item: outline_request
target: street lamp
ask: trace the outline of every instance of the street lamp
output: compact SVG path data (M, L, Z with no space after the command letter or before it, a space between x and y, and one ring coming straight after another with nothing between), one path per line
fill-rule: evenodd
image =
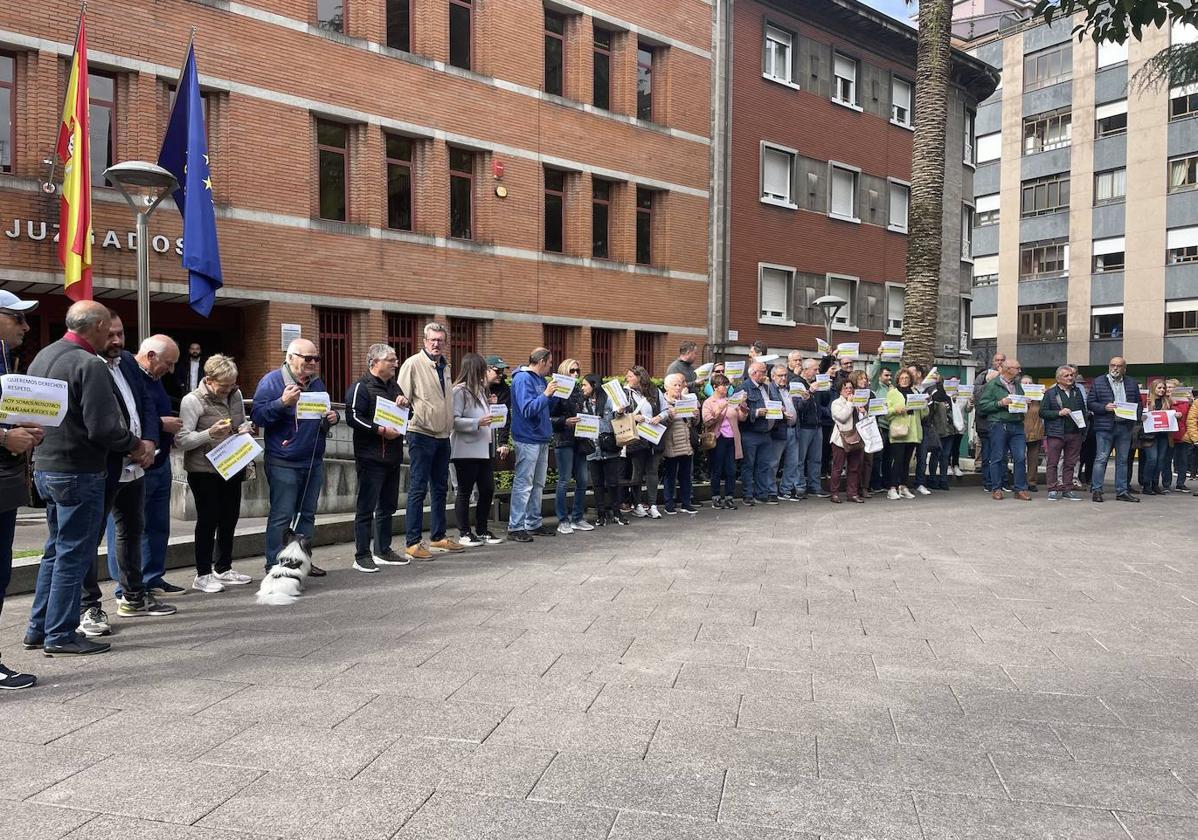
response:
M150 335L149 255L151 245L148 230L148 218L165 197L173 192L179 185L173 174L158 165L143 161L128 161L110 166L102 175L119 190L136 215L138 334L139 343Z
M821 309L824 317L826 329L826 340L830 348L832 343L832 328L834 320L841 309L848 305L848 301L834 295L826 295L814 300L813 305Z

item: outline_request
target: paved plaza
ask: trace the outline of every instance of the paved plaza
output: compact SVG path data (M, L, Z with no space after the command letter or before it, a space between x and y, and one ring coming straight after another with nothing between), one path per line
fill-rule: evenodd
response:
M244 840L255 837L427 840L665 840L948 840L1181 840L1198 837L1198 553L1191 533L1198 501L1187 494L1127 504L993 502L977 488L925 499L835 506L822 501L682 517L498 547L368 576L350 570L351 546L321 549L316 559L331 571L291 608L258 608L251 587L218 595L187 594L172 619L116 619L112 654L82 659L48 659L18 649L29 596L6 603L0 635L5 663L39 674L41 687L0 697L0 839Z

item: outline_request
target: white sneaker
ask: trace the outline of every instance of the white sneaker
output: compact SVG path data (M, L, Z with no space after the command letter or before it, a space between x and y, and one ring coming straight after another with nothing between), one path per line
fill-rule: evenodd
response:
M214 575L216 580L225 585L245 585L252 582L252 577L231 569Z
M562 520L556 528L558 534L568 535L573 533L573 526L567 521Z
M647 510L643 504L638 504L632 511L633 515L637 517L642 518L647 517L649 514Z
M905 486L901 486L899 489L900 496L904 499L912 499L916 498L914 494Z
M887 495L888 500L900 500L901 496L897 490L893 488L889 488Z
M661 519L662 515L658 509L656 505L651 505L648 510L648 514L651 519Z
M922 485L917 486L916 491L918 493L921 495L931 495L931 491L926 488L926 486Z
M962 471L959 466L954 466L951 468L951 472L954 477L963 477L964 473Z
M572 523L572 526L575 531L590 531L595 530L595 526L588 522L585 518L576 522Z
M224 591L224 587L219 581L216 575L212 574L206 574L208 575L196 576L192 584L192 589L206 593L216 593Z

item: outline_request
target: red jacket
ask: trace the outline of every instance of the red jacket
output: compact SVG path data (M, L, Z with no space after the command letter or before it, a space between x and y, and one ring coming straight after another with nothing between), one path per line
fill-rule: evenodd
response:
M1187 417L1193 403L1183 400L1173 402L1172 406L1174 410L1178 412L1178 431L1171 435L1172 442L1175 444L1181 442L1186 433L1187 421Z

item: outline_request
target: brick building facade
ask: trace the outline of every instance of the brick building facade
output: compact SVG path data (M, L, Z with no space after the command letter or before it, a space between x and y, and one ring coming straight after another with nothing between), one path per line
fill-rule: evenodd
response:
M281 325L299 324L303 335L320 341L331 386L352 379L363 366L366 345L389 338L404 353L418 345L420 327L430 318L449 321L454 351L497 352L516 364L542 342L606 375L638 360L660 374L680 341L706 333L711 7L705 0L566 2L501 0L263 0L252 5L202 0L93 0L88 9L94 168L129 159L155 160L168 117L172 87L193 25L204 93L225 284L210 320L187 309L185 279L175 249L181 221L169 204L151 217L152 328L237 355L247 384L281 360ZM0 281L5 289L42 299L30 348L58 337L66 304L52 242L58 199L42 191L64 94L78 6L60 0L0 7ZM133 217L114 189L94 189L95 295L121 312L135 333Z

